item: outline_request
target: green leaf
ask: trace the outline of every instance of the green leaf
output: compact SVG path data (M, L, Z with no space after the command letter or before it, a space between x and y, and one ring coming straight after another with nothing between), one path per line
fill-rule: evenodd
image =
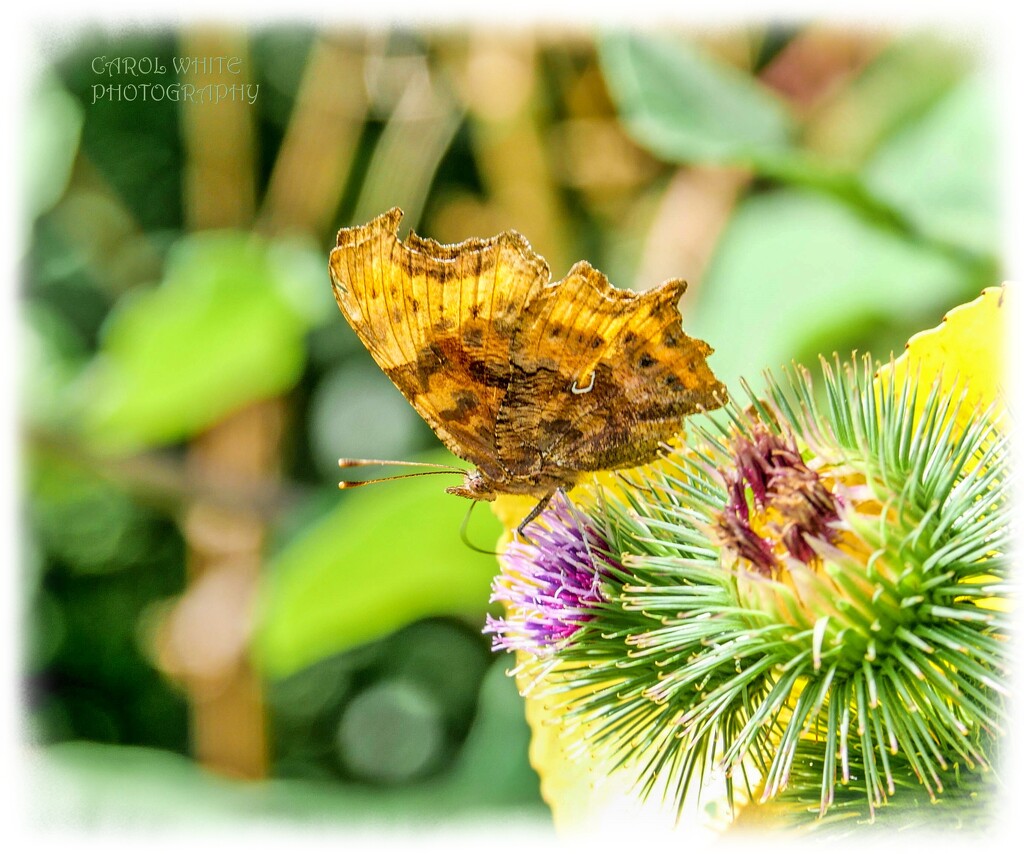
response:
M320 301L310 298L310 274L306 256L289 244L269 243L245 233L221 232L185 236L171 249L164 281L150 291L133 291L121 299L109 317L97 357L84 374L78 391L87 435L98 447L120 451L182 440L207 427L248 402L285 392L296 382L305 362L304 335L320 311ZM329 294L325 273L320 274L321 290Z
M704 54L690 42L672 38L632 33L617 33L606 36L600 43L600 64L627 131L640 143L667 160L687 162L702 161L750 165L790 157L793 124L781 100L750 76Z
M863 73L816 113L811 124L799 129L780 98L753 77L700 52L692 43L670 37L622 33L606 37L600 45L602 70L626 131L640 144L668 162L721 164L750 168L763 176L789 184L822 190L886 224L905 231L921 225L926 235L973 248L977 243L965 243L957 220L946 198L937 210L930 209L937 191L914 194L914 186L928 187L933 173L926 169L955 154L964 156L964 168L951 170L958 176L952 189L948 178L938 184L962 196L968 188L967 171L986 167L982 141L957 133L934 146L932 157L920 158L914 145L932 145L930 124L896 149L917 166L902 183L897 155L892 176L903 192L894 192L885 180L865 182L857 169L877 146L918 119L963 75L967 55L944 42L927 38L904 40L883 53ZM966 229L971 236L991 225L975 216ZM977 94L962 106L965 111L980 110ZM979 195L986 193L991 181L982 180L975 186ZM980 120L973 126L977 135L983 135L987 124ZM939 228L929 227L947 211Z
M868 194L856 175L798 147L794 142L796 123L787 112L783 101L753 77L700 52L692 43L666 37L623 33L605 37L600 46L601 66L626 131L641 145L669 162L712 163L750 168L767 177L793 184L814 187L842 198L883 220L892 221L895 214Z
M413 621L431 615L466 614L481 622L489 600L490 582L497 569L495 557L471 551L460 539L459 531L470 505L467 501L443 493L444 477L402 480L339 498L335 508L300 532L272 560L264 589L255 648L263 669L277 678L325 657L385 635ZM472 543L488 549L498 540L500 525L491 514L477 510L468 529ZM434 462L459 463L448 455L429 458Z
M993 254L998 252L1001 236L998 212L998 175L992 105L988 98L992 92L978 76L962 82L919 120L888 139L868 162L863 172L865 184L877 196L899 210L926 236L975 252Z
M831 352L870 347L880 359L901 346L924 319L941 316L943 309L979 289L970 272L950 257L869 222L833 198L804 190L780 190L749 197L738 207L722 239L687 318L687 329L717 347L710 363L717 376L735 391L740 375L751 378L796 359L814 359L818 351Z

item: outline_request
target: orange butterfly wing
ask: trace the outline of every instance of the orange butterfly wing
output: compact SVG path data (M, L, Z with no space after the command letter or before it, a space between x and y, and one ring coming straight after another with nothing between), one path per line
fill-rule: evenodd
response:
M511 341L526 307L549 279L549 267L516 232L506 232L487 240L474 239L448 246L411 234L404 243L396 236L402 213L396 207L363 226L342 229L329 259L335 297L342 312L379 365L452 452L477 466L488 478L503 478L495 446L496 419L509 383Z
M512 344L510 385L498 415L495 435L498 454L515 477L535 472L564 473L597 471L637 465L654 460L661 445L678 434L685 415L720 406L726 399L724 390L705 362L712 348L683 332L677 304L686 283L675 279L642 294L614 288L606 277L586 262L577 263L562 281L544 288L528 306Z

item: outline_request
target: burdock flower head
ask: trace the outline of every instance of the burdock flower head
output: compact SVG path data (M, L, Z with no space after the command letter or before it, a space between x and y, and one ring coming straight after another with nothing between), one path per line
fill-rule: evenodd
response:
M828 814L827 828L846 818L963 826L989 803L992 761L1004 727L1007 672L1006 554L1010 539L1008 435L996 409L982 405L968 377L888 366L877 376L875 363L823 363L819 377L800 367L717 412L694 421L686 446L610 488L596 486L545 512L535 545L512 545L495 596L508 604L507 618L490 623L498 647L518 650L521 670L541 669L532 687L571 752L585 753L593 766L631 776L641 797L658 791L680 810L715 775L738 803L773 803L775 820L806 821ZM950 808L919 813L931 801Z

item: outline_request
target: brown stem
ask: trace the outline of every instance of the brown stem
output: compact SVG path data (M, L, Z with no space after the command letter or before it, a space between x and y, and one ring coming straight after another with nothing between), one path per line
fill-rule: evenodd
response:
M163 668L183 682L190 693L193 749L198 762L210 768L242 778L265 778L269 761L261 684L247 657L266 529L258 515L242 510L229 510L198 499L186 509L182 524L188 548L188 587L163 624L157 646ZM198 28L182 34L181 55L199 59L185 76L196 88L232 86L231 98L184 102L182 122L186 149L185 208L189 229L251 228L255 210L255 135L251 101L233 94L254 80L245 35L240 31ZM187 453L188 466L199 480L215 479L256 484L277 476L283 413L282 401L274 400L247 405L194 439Z

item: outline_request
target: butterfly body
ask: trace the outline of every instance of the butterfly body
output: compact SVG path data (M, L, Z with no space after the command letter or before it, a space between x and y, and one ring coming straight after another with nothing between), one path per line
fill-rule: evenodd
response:
M584 473L639 465L657 458L663 445L679 433L684 416L724 403L726 392L705 363L711 347L683 333L677 302L686 284L675 279L643 294L620 290L586 262L578 262L560 282L551 283L549 267L520 234L508 230L492 238L445 245L411 234L404 243L396 235L402 212L395 208L365 225L341 230L329 261L338 307L381 367L451 451L476 466L451 493L485 501L506 493L548 498L557 488L570 489Z

